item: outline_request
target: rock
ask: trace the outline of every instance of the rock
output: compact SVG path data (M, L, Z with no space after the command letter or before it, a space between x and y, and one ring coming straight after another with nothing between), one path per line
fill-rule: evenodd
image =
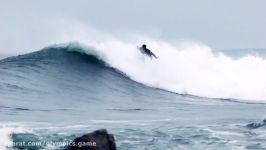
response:
M86 134L73 140L73 142L68 146L66 150L116 150L116 147L115 140L112 134L108 134L107 130L105 129L99 129L101 130L97 130L91 133Z

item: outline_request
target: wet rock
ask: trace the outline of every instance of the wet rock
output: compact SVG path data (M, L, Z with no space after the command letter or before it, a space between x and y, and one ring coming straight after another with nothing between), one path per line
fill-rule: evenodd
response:
M115 140L112 134L108 134L108 133L106 129L100 129L102 130L97 130L91 133L86 134L73 140L73 142L68 146L66 150L116 150L116 147Z

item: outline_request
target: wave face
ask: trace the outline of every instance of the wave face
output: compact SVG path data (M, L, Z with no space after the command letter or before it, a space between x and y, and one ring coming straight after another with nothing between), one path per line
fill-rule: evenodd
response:
M232 58L222 53L214 53L211 49L206 46L198 44L190 44L178 48L168 43L149 42L147 47L153 50L155 54L159 56L159 59L151 59L143 55L137 48L135 43L128 43L115 40L109 40L104 42L92 42L88 44L71 43L67 44L61 44L48 47L40 52L31 54L32 59L34 58L38 60L40 56L50 57L52 61L58 61L65 58L61 54L57 59L58 52L51 53L51 50L60 49L62 53L68 53L73 52L77 53L84 58L88 59L96 64L104 65L114 69L119 72L124 74L133 80L145 85L169 91L180 94L185 94L203 97L225 99L232 99L240 101L257 102L266 102L266 60L258 56L252 55L248 55L237 58ZM20 57L12 58L13 59L17 59ZM9 61L6 59L2 61Z

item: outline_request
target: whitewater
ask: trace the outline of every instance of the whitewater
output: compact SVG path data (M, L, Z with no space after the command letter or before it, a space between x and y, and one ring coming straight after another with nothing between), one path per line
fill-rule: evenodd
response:
M194 42L187 42L175 44L169 42L156 40L148 38L132 42L125 41L114 38L99 41L90 39L74 40L65 40L64 42L69 44L60 44L56 46L79 46L83 48L81 52L91 55L95 55L111 67L125 74L133 80L146 85L180 94L194 95L195 96L210 98L225 99L248 102L266 102L266 72L266 59L256 54L247 54L243 56L235 58L227 55L222 52L216 52L206 45ZM160 58L152 60L141 53L138 48L142 43L138 41L145 41L149 49L150 49Z

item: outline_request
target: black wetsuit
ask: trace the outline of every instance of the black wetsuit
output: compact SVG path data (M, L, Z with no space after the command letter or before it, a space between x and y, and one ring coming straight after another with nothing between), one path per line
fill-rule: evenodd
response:
M146 46L141 46L143 47L140 47L141 52L147 55L152 58L152 57L157 58L158 58L152 51L146 48Z

